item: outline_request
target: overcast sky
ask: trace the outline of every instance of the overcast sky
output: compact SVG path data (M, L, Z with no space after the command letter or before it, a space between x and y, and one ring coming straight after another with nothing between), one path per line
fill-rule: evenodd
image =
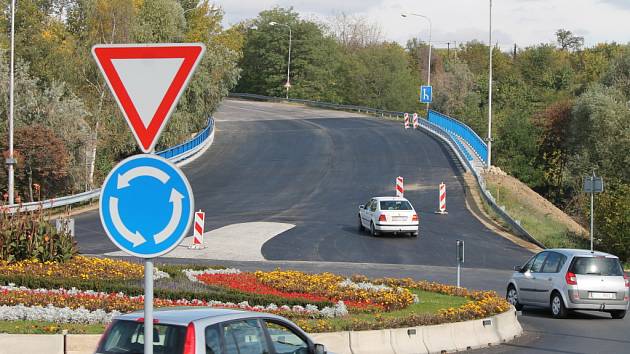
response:
M401 18L400 12L413 12L425 15L431 18L433 25L433 40L438 47L447 46L439 42L454 41L460 42L475 39L488 42L488 0L317 0L214 0L225 12L224 24L228 26L244 19L253 18L261 11L275 6L292 7L304 17L326 20L340 13L363 15L380 25L387 39L405 43L410 37L420 37L424 39L428 37L428 23L421 18ZM516 44L520 47L541 43L555 42L555 30L562 28L567 29L584 38L587 46L600 42L611 42L626 43L630 42L630 0L493 0L493 41L506 49Z

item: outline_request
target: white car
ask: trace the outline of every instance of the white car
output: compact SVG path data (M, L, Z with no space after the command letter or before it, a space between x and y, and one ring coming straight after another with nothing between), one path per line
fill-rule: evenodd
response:
M407 233L413 236L418 236L419 226L419 218L417 213L409 201L402 197L373 197L367 204L359 206L358 223L359 232L365 229L369 230L371 235L375 236L381 233Z

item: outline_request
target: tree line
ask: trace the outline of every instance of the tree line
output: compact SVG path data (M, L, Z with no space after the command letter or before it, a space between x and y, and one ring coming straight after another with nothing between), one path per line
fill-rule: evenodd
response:
M180 143L205 127L208 117L214 112L221 100L236 83L239 75L238 63L243 39L240 31L221 28L223 12L207 0L22 0L16 2L15 27L15 115L16 195L21 202L44 199L97 188L113 165L122 159L139 151L131 133L91 54L93 44L181 42L203 42L207 48L206 53L158 143L157 150ZM10 1L4 1L0 18L0 93L0 146L6 156L8 152L8 133ZM6 168L0 170L0 184L6 199L7 177Z
M584 48L584 39L562 28L556 32L557 43L543 43L507 51L493 47L493 163L520 180L586 225L589 216L590 200L582 191L582 177L594 172L604 177L607 191L595 197L595 235L597 248L613 252L626 260L630 259L630 130L630 44L604 43ZM419 103L419 86L426 83L429 47L426 40L411 38L405 46L384 40L379 27L364 18L342 15L329 22L302 19L293 9L276 8L262 12L255 18L241 24L244 37L243 55L239 63L242 73L236 91L283 97L285 93L288 44L288 29L283 26L272 26L272 22L288 25L292 28L291 97L360 105L389 110L423 112L424 106ZM451 49L432 48L431 71L434 98L431 108L462 120L483 137L487 136L489 47L475 39Z

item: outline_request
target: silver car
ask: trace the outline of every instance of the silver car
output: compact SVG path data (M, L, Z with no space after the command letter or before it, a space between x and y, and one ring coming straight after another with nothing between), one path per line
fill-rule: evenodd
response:
M625 275L618 257L602 252L591 252L587 250L565 249L549 249L535 255L523 266L517 266L509 282L507 289L506 299L519 310L525 305L546 307L551 309L552 315L556 318L564 318L570 310L592 310L608 312L615 319L621 319L625 317L629 304L630 288L628 276Z
M306 333L293 323L279 316L264 313L212 308L172 308L154 311L153 349L155 354L230 354L234 353L279 354L326 354L325 346L313 342ZM112 322L101 338L96 352L97 354L144 353L144 321L142 312L135 312L113 318Z

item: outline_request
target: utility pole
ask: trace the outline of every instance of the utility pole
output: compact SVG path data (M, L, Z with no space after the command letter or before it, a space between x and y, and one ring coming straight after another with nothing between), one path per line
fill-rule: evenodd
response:
M488 126L487 149L487 168L489 169L491 166L492 135L492 55L493 51L492 40L492 0L489 0L489 43L488 41L489 49L489 80L488 103Z
M15 46L14 42L15 32L15 0L12 0L11 5L11 34L10 67L10 84L9 91L10 91L9 104L9 155L6 161L8 168L8 205L14 204L14 170L16 163L14 156L13 136L14 124L14 56Z

